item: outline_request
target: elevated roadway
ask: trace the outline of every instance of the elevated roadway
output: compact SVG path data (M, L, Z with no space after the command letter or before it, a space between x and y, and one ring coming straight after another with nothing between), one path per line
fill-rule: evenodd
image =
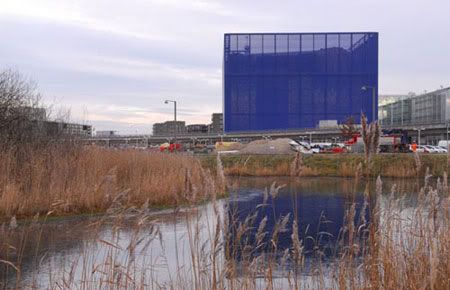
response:
M287 138L302 139L306 141L322 141L342 138L342 134L339 128L332 128L328 129L315 129L303 130L273 131L257 132L235 133L213 134L181 134L177 135L177 142L184 143L202 142L210 144L213 144L218 141L250 141L263 138ZM165 142L169 142L173 140L175 136L166 135L162 136L140 135L118 135L120 136L102 137L94 137L83 139L85 143L103 146L118 146L122 145L137 146L145 146L158 145Z
M267 138L292 138L298 140L302 140L315 142L326 141L345 141L340 128L316 128L314 129L307 129L295 130L254 132L213 134L181 134L177 135L177 142L186 143L202 142L208 144L213 144L218 141L237 141L246 142L258 139ZM172 135L157 136L147 135L119 135L108 137L94 137L83 139L83 142L87 144L95 144L101 146L131 146L146 147L160 144L172 141L175 137ZM406 130L413 140L417 141L420 139L420 144L435 144L439 140L447 139L447 128L446 124L429 124L427 125L415 125L393 126L382 126L382 130Z

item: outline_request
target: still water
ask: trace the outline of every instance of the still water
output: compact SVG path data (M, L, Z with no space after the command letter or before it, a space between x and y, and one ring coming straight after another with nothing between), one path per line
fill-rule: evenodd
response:
M355 204L354 220L357 225L368 221L372 201L364 199L365 184L355 184L354 179L332 178L238 178L229 180L231 191L228 198L196 207L156 212L130 212L113 217L78 217L23 224L14 230L9 230L5 224L0 231L1 243L8 243L7 249L0 253L0 259L10 261L19 266L20 273L0 262L0 289L13 287L78 288L102 285L107 288L108 279L125 279L131 281L140 281L141 285L158 288L181 281L189 281L193 268L193 252L199 264L211 256L212 241L218 240L221 246L213 251L218 251L216 263L223 266L230 258L238 262L244 259L246 246L254 247L248 252L253 257L274 251L277 260L287 248L292 248L292 228L294 219L298 222L299 236L303 243L306 260L305 276L307 272L308 261L314 256L325 261L339 252L343 225L348 210ZM387 195L393 190L398 197L403 196L403 208L414 207L418 185L408 180L388 180L383 180L382 192ZM276 227L276 221L287 218L274 246L272 235ZM258 226L265 220L264 237L259 240L260 246L256 247ZM277 194L269 189L281 186ZM369 186L372 191L375 185L373 181ZM204 265L210 265L210 261L204 261ZM215 232L220 228L220 236ZM281 270L278 277L284 276ZM243 224L247 228L242 232Z

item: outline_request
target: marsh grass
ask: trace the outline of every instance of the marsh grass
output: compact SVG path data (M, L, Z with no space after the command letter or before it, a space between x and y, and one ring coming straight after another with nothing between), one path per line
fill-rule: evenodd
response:
M226 211L216 198L212 198L211 213L203 219L197 205L190 201L186 210L176 209L174 217L182 220L186 225L187 232L179 234L179 242L184 241L187 245L187 249L179 244L175 247L186 259L177 260L175 269L168 266L168 254L175 249L165 247L165 238L159 228L159 223L144 209L134 209L130 211L127 202L116 207L113 216L101 218L90 226L98 229L103 225L109 225L110 235L93 237L95 245L101 244L104 249L102 256L81 245L79 257L73 261L69 261L65 271L54 264L46 274L45 284L48 289L279 289L450 289L450 237L449 233L450 207L447 182L445 177L432 185L428 176L420 190L416 207L406 206L405 198L395 196L396 189L394 185L391 194L381 194L382 180L378 177L374 193L366 186L361 212L357 215L355 200L356 186L348 190L344 221L333 255L327 259L319 241L322 233L300 233L296 214L276 217L274 203L284 185L274 183L263 192L263 202L255 205L255 210L243 219L238 218L232 210L233 202L229 203ZM30 281L20 281L21 260L7 259L10 255L0 257L3 268L16 275L12 284L18 288L25 287L38 289L43 286L42 277L36 277ZM20 245L12 249L7 237L16 233L17 229L2 228L2 244L10 252L18 251ZM286 231L290 233L290 246L285 249L278 248L278 240ZM155 245L161 247L161 256L144 259ZM256 223L260 208L271 207L273 211ZM186 189L192 190L193 175L185 175ZM314 243L313 252L306 253L305 244L309 241ZM362 170L355 171L355 180L361 181ZM36 255L36 267L46 258ZM130 233L124 241L122 233L125 229ZM275 221L272 227L268 227L269 220ZM40 227L29 229L36 232Z
M202 167L198 160L192 157L179 154L167 154L133 150L111 150L103 148L55 145L51 148L39 149L5 150L0 153L0 219L15 217L32 217L37 214L44 215L50 212L54 215L67 215L103 212L116 206L114 205L138 208L142 206L171 206L208 199L212 192L224 193L224 183Z
M278 217L275 202L285 185L274 182L263 193L262 203L254 205L254 210L243 218L234 210L233 199L224 205L218 195L225 182L222 159L216 156L217 166L213 175L203 169L198 161L187 156L158 154L132 151L110 151L94 148L88 148L61 157L57 153L30 160L30 166L26 168L32 179L23 178L14 184L11 176L3 179L4 184L12 184L19 189L8 204L36 204L28 214L39 212L48 217L68 204L70 210L81 211L94 206L108 213L90 223L90 242L74 243L77 254L62 265L47 259L46 250L42 248L48 238L42 235L42 222L37 217L27 226L17 225L14 219L0 228L0 289L191 289L450 289L450 206L446 174L432 185L430 170L425 171L424 186L420 189L416 207L407 206L404 198L397 196L395 185L389 195L381 194L382 179L378 176L374 192L366 183L361 209L358 214L356 201L357 183L362 182L363 166L359 162L354 173L355 186L347 189L344 221L334 248L324 248L321 241L328 233L308 228L302 233L299 228L297 203L292 203L293 213ZM173 215L160 217L166 220L173 216L175 244L168 248L158 217L152 216L151 205L163 203L173 204ZM287 166L292 176L302 175L306 161L299 156ZM210 212L204 217L197 201L206 198L211 199ZM9 214L25 214L24 207L5 207ZM67 178L40 184L37 180L45 176ZM287 234L290 242L287 248L280 247L280 237ZM179 232L174 221L182 222L187 230ZM55 198L67 197L59 206L55 206ZM31 277L23 278L30 267L34 273ZM160 248L159 255L153 255L154 247ZM168 262L175 254L175 267ZM94 196L86 184L96 189ZM330 222L321 216L321 222ZM152 195L157 189L160 195Z

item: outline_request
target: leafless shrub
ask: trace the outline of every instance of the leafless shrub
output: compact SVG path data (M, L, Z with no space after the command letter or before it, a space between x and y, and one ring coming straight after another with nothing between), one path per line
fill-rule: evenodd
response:
M40 103L41 97L36 88L36 84L25 78L17 72L10 70L0 71L0 144L4 146L7 145L19 145L23 143L27 143L35 140L38 136L37 123L45 119L45 110L39 107Z
M348 138L353 137L357 132L358 134L358 130L355 124L356 123L354 118L352 116L348 116L344 121L339 127L340 130L343 135Z

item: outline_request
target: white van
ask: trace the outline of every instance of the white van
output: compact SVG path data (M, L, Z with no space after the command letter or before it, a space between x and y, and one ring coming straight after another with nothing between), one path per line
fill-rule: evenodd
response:
M444 148L444 149L448 149L448 145L450 144L450 140L441 140L438 142L438 146Z

